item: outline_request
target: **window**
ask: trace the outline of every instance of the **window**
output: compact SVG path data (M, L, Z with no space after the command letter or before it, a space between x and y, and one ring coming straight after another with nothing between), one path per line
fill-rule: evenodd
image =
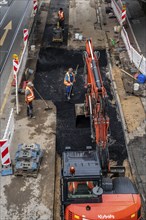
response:
M77 198L94 198L98 196L94 194L93 193L93 188L97 186L98 186L98 181L90 181L92 180L88 181L87 180L85 181L72 181L68 182L68 198L72 198L70 199Z

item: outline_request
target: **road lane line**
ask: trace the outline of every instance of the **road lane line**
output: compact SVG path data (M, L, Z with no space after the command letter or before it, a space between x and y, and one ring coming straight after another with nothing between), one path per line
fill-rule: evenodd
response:
M9 9L10 8L8 8L0 23L0 27L1 27L4 21L4 20L8 13Z

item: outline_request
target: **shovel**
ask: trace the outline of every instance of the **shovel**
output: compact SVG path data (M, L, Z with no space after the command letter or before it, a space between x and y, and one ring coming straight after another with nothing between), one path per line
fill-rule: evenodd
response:
M53 109L49 107L47 103L40 94L34 86L34 89L44 103L46 107L45 106L45 110L50 110Z

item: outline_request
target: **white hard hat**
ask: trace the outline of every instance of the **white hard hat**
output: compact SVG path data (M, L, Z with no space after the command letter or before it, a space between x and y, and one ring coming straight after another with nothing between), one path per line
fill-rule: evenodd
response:
M34 86L32 82L28 82L27 85L27 86L32 87Z
M69 68L68 71L71 72L73 71L73 68Z

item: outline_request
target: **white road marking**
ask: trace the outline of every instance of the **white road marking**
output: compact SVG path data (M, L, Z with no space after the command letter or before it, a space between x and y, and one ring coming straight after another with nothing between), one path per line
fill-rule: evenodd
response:
M4 0L0 0L0 5L3 5L8 4L8 1Z

